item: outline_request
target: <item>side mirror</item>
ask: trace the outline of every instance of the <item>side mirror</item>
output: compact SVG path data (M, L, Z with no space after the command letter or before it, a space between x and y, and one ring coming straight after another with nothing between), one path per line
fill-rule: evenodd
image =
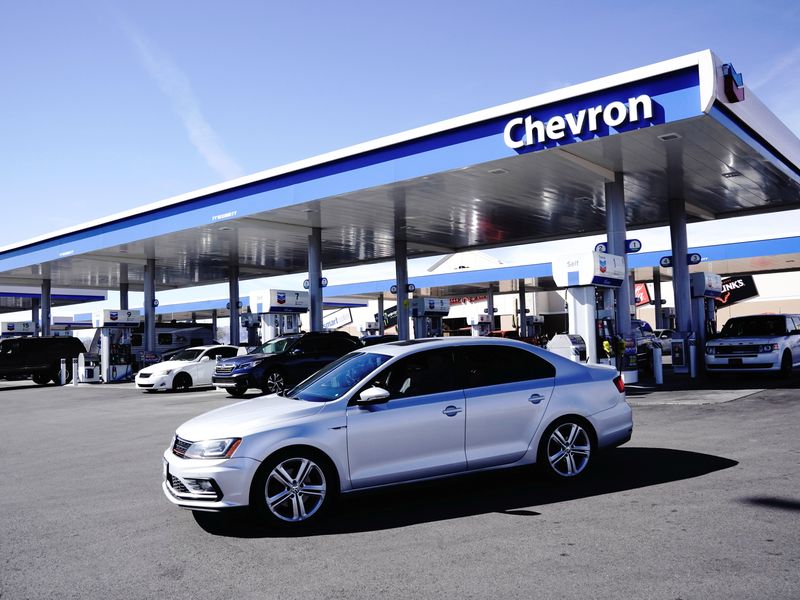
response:
M375 404L384 402L388 399L390 395L389 391L379 387L372 387L363 391L356 400L356 404L363 405Z
M303 354L303 350L300 348L295 348L290 351L290 355L295 356L299 356Z
M205 362L210 360L210 357L207 355L204 356L200 358L200 362Z

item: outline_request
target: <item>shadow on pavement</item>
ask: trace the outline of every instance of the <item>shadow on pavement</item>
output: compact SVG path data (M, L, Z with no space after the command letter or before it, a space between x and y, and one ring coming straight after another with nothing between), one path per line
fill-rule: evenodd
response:
M671 369L664 368L664 381L662 385L656 386L652 378L640 375L639 383L626 385L626 395L633 397L647 395L654 392L729 390L754 389L800 389L800 373L795 373L790 377L783 377L775 373L744 374L740 373L719 373L714 376L702 375L692 380L688 375L673 373Z
M761 496L757 497L750 497L741 499L742 502L748 504L773 509L779 509L793 511L800 511L800 501L794 499L766 496Z
M549 504L608 494L697 477L738 465L736 461L720 457L681 450L657 448L620 448L604 453L582 481L553 483L544 480L528 467L481 473L455 478L354 493L343 496L326 521L311 529L295 532L270 529L254 524L246 512L230 514L194 513L196 521L207 533L231 537L287 537L351 533L382 530L429 522L496 512L517 516L535 517L541 513L531 509Z

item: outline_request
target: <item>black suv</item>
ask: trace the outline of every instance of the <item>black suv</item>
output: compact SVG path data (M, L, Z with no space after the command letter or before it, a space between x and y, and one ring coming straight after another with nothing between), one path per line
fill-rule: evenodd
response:
M72 359L87 351L79 338L69 337L19 337L0 341L0 378L16 379L30 376L36 384L43 385L51 381L60 382L60 362L62 358L66 359L67 381L71 380L72 374Z
M303 334L284 335L269 341L244 355L219 361L216 366L212 381L215 386L225 388L230 396L237 397L243 396L248 388L259 388L265 393L280 393L285 389L298 383L338 358L362 346L357 339L343 332L312 332Z

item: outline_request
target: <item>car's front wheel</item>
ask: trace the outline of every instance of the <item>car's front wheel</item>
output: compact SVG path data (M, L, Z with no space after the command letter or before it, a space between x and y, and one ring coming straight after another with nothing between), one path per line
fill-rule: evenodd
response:
M568 417L559 420L549 426L542 437L540 442L537 461L547 477L557 480L572 480L585 474L592 463L595 451L595 445L592 433L588 425L581 419L573 417Z
M172 390L178 392L189 390L192 386L192 380L190 376L186 373L179 373L174 376L172 387Z
M788 350L784 352L782 357L780 371L780 375L785 378L788 378L792 376L793 368L793 363L791 354Z
M238 384L234 387L230 388L226 388L228 395L235 398L242 398L246 393L248 388L246 384Z
M254 479L251 495L251 506L268 525L284 527L299 527L311 525L319 521L338 495L339 488L335 470L325 456L309 448L298 448L280 452L265 460Z
M285 378L282 372L276 369L272 369L265 373L261 389L266 394L278 393L279 394L285 390L286 384Z

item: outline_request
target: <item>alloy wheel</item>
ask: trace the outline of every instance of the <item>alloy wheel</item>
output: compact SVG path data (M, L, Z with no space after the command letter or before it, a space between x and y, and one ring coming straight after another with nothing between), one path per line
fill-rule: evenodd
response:
M264 498L267 507L272 514L283 522L300 522L309 519L321 508L325 500L327 487L325 476L322 469L310 459L301 457L285 459L273 468L266 480Z
M270 371L265 377L265 385L267 393L280 393L284 391L285 385L285 381L283 375L277 371Z
M546 456L553 473L563 477L573 477L579 475L588 465L591 453L591 440L585 429L576 423L566 422L557 426L551 433L546 445Z

